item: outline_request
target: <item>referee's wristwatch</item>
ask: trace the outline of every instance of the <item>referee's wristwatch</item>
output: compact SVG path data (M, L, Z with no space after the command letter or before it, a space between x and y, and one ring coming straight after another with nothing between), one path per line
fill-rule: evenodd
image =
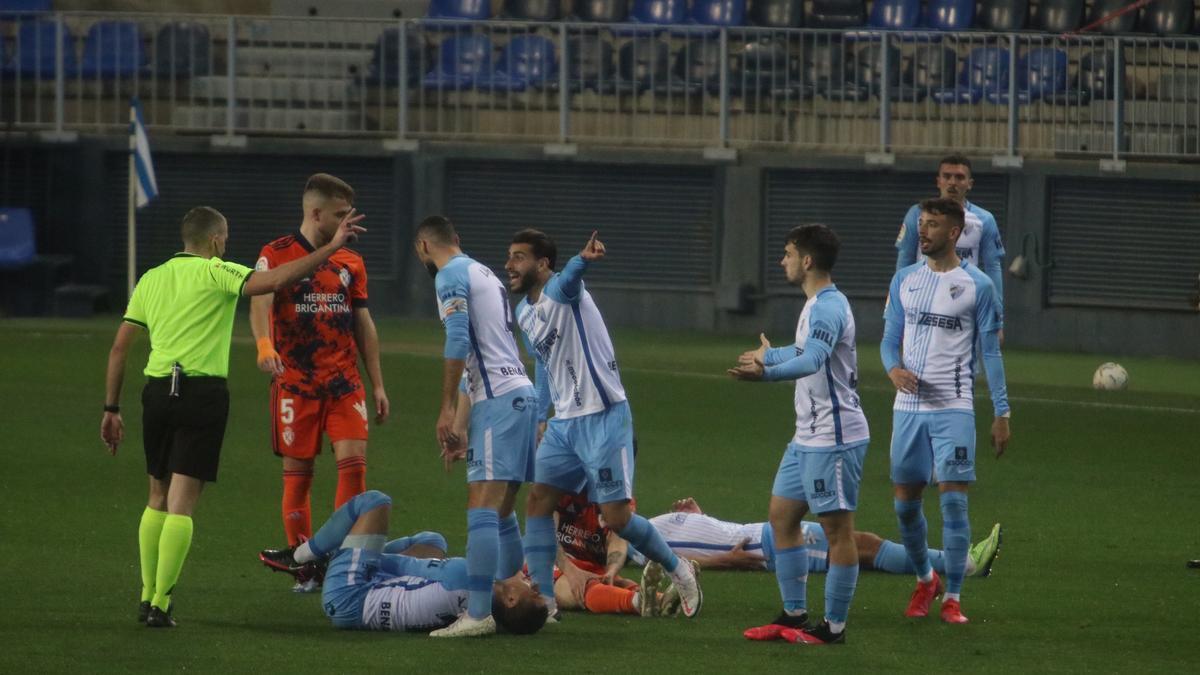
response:
M120 413L120 406L113 404L104 404L104 412L109 413Z

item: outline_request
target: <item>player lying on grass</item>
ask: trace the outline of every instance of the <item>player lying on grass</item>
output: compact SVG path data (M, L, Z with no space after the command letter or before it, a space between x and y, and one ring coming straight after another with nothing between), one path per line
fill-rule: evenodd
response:
M689 497L675 501L671 512L650 518L650 523L660 532L677 555L695 560L705 569L774 570L774 539L770 524L764 522L743 524L720 520L704 513L695 499ZM862 569L898 574L914 574L914 569L902 544L883 539L872 532L854 531ZM992 528L988 536L971 547L967 565L967 575L983 577L989 576L1001 545L1002 529L998 522ZM809 572L826 572L828 563L827 543L820 524L803 520L802 524L810 561ZM930 561L937 571L945 568L943 551L930 549ZM628 558L632 564L641 564L644 560L636 550L630 549Z
M557 542L557 554L554 572L554 589L558 610L587 610L594 613L634 614L644 616L674 616L681 609L679 592L657 565L649 565L643 556L641 564L646 565L641 585L619 575L628 558L629 544L604 523L600 505L588 501L584 484L578 494L564 494L559 500L554 514Z
M295 574L318 563L328 564L322 591L322 606L336 628L347 629L410 631L432 631L453 623L464 610L468 595L467 563L464 558L420 558L388 551L407 551L444 552L445 540L431 532L419 537L408 537L385 544L392 498L374 489L356 496L339 508L312 538L297 547L263 552L262 559L268 566ZM493 583L491 611L499 627L509 633L530 634L542 629L547 617L546 605L538 590L519 574Z

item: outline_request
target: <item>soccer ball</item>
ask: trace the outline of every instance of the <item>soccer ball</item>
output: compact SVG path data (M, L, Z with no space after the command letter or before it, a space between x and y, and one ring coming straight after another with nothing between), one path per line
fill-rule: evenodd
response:
M1100 365L1095 372L1093 378L1093 387L1098 390L1113 391L1126 389L1128 385L1128 373L1121 365L1111 362L1107 362Z

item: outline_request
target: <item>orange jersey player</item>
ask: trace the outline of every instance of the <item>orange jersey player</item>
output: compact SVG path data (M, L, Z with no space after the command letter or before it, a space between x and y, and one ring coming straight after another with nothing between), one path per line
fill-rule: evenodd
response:
M258 366L272 375L271 396L272 449L283 461L282 518L290 547L312 536L310 494L315 456L320 453L322 432L330 440L339 470L334 509L365 490L366 448L369 415L364 387L356 365L360 352L373 389L375 422L380 424L388 417L389 405L382 381L377 332L367 307L367 274L361 255L343 248L298 284L251 302L251 326L258 345ZM354 191L348 184L329 174L316 174L309 178L303 194L304 219L298 232L273 241L262 248L257 269L271 269L305 255L325 243L341 219L353 212ZM315 591L317 580L297 584L296 591Z
M588 500L585 487L582 494L563 494L556 507L555 514L558 548L554 587L557 607L562 610L583 609L596 613L638 614L645 616L665 616L677 613L679 605L678 594L672 587L659 593L660 578L644 578L642 586L618 575L628 556L628 543L604 524L599 505Z

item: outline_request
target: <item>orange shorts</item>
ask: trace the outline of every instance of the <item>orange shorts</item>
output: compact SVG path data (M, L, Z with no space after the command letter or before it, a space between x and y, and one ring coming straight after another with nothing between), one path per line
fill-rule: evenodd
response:
M278 456L304 460L313 459L321 450L321 437L323 432L332 443L344 440L366 440L368 436L368 415L364 391L362 389L338 399L311 399L296 395L272 384L272 445L274 453Z

